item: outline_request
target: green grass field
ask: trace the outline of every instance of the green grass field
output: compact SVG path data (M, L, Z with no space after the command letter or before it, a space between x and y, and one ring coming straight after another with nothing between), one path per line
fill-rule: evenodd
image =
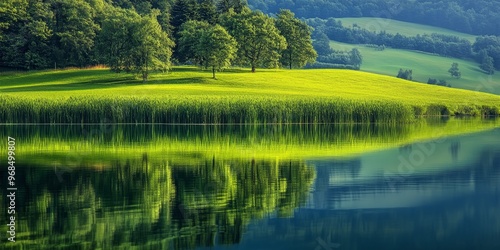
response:
M360 27L377 33L383 31L392 34L398 33L407 36L411 36L436 33L455 36L468 40L472 43L475 41L476 36L468 34L437 27L406 22L389 19L365 17L359 18L337 18L336 20L341 20L344 27L353 27L354 24L356 24Z
M63 122L76 123L100 122L104 119L114 122L211 123L275 123L360 122L409 122L416 115L471 114L499 114L500 97L495 95L411 82L391 77L362 72L346 70L262 70L252 74L247 70L229 70L218 74L218 80L213 80L209 71L201 71L195 68L180 67L167 74L154 74L148 83L144 84L129 75L112 73L105 69L89 70L46 71L18 74L8 74L0 77L0 119L2 123L25 122L59 123Z
M454 88L458 88L489 93L500 94L500 74L487 75L482 72L476 62L440 56L421 52L397 49L387 48L383 51L361 45L354 45L332 41L330 44L333 49L338 50L350 50L353 48L358 48L363 56L363 63L360 70L392 76L396 76L400 68L407 69L413 69L413 80L426 83L429 78L433 78L445 80ZM459 80L454 78L447 72L453 62L458 62L462 76Z

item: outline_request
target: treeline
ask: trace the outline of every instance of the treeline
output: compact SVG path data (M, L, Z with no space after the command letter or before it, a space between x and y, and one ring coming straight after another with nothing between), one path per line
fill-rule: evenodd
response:
M439 34L427 34L412 36L405 36L398 33L394 34L383 32L375 32L357 27L350 28L343 26L340 20L336 20L333 18L326 19L314 18L312 19L307 19L306 23L314 28L313 37L315 41L314 45L320 56L329 53L328 48L324 46L330 40L353 44L365 44L380 50L384 50L386 46L393 48L400 49L415 50L454 58L473 59L480 63L480 68L488 74L493 74L495 70L500 70L500 36L479 36L473 44L467 40L454 36Z
M387 18L441 27L472 34L481 35L500 35L500 29L498 29L498 23L500 23L500 0L439 0L435 1L423 0L270 0L248 0L249 4L253 8L261 10L267 13L276 13L283 8L289 9L296 13L298 17L305 18L313 18L317 17L325 19L332 17L374 17Z
M472 57L472 44L467 40L454 36L439 34L427 34L410 37L399 34L392 34L384 32L375 32L360 28L354 28L344 27L341 21L330 18L325 20L323 19L316 18L307 20L308 24L315 28L314 39L318 38L322 35L321 33L325 34L329 39L341 42L355 44L367 44L381 46L386 46L401 49L417 50L425 52L458 58L468 58Z
M254 72L256 67L303 67L306 63L315 61L316 53L312 47L311 30L304 22L297 19L291 11L283 10L274 18L257 11L250 10L245 1L238 0L44 0L9 0L0 2L0 67L32 70L31 69L74 67L84 67L105 64L116 72L125 71L138 73L145 81L151 70L167 70L174 63L190 63L213 69L215 78L215 71L231 65L250 66Z

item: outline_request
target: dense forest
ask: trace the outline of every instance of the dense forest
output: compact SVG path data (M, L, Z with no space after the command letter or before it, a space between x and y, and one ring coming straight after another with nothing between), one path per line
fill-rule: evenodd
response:
M377 17L386 18L441 27L472 34L481 35L500 35L500 29L497 24L500 23L500 0L439 0L435 1L425 0L249 0L248 2L251 7L267 13L275 13L284 8L292 10L298 17L305 18L312 18L316 17L326 19L330 17Z
M359 51L332 51L327 43L331 40L354 44L367 44L382 50L387 47L422 51L450 57L476 60L484 72L491 74L500 69L500 31L496 24L500 22L500 5L497 1L444 0L437 2L394 0L343 1L309 0L302 1L282 0L267 1L257 0L208 0L9 0L0 2L0 68L23 70L106 65L116 72L134 72L146 81L151 70L167 71L172 64L185 64L196 65L212 70L214 79L216 71L232 65L250 67L253 72L260 67L272 68L283 67L289 68L318 67L360 69L362 57ZM332 17L354 17L367 16L390 18L417 23L428 24L480 35L474 43L456 37L437 34L410 36L381 32L377 33L357 27L347 28Z
M85 67L97 65L106 65L116 72L126 71L138 73L146 81L151 70L167 71L172 63L191 64L212 69L215 79L215 71L233 65L251 67L253 72L258 67L303 67L306 63L315 61L316 57L312 44L310 27L294 16L293 12L283 10L273 17L249 9L245 1L235 0L91 0L9 0L0 2L0 67L29 70L34 69L72 67Z

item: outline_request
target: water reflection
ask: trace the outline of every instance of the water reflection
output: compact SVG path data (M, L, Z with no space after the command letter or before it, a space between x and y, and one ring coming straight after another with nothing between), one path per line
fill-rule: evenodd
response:
M275 213L281 217L291 216L295 208L305 203L308 191L315 177L314 169L301 162L237 161L228 161L213 159L202 165L186 165L171 163L151 162L146 155L141 159L118 159L98 170L86 167L76 168L64 174L61 182L55 181L53 169L42 166L18 166L18 186L22 191L18 197L19 230L25 233L18 237L18 246L33 247L41 242L48 248L67 246L82 248L142 247L185 249L192 249L198 246L211 246L217 244L234 244L240 241L246 226L251 220L259 219ZM1 214L7 214L3 206Z
M500 247L500 213L500 130L494 129L496 121L469 122L446 120L397 127L366 125L237 126L218 127L204 126L43 126L0 126L0 138L9 135L19 138L18 163L17 167L18 243L7 245L15 249L47 248L108 249L112 248L165 249L404 249L496 249ZM2 180L0 202L5 205L6 187ZM7 171L2 166L0 179L5 180ZM0 214L6 215L6 207L0 205ZM418 138L432 138L422 142Z

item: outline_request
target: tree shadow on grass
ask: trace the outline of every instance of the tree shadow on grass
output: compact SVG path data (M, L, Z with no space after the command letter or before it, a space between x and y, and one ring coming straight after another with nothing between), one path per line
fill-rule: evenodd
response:
M95 79L83 82L62 84L47 84L32 86L20 87L16 87L0 89L0 92L8 93L9 92L30 92L53 91L70 91L87 90L106 89L128 87L139 86L173 84L200 84L209 83L210 79L209 77L199 77L163 79L152 79L145 83L141 80L133 77L121 77L123 78L105 79Z
M191 72L208 73L212 74L212 70L211 68L207 69L202 69L198 67L198 68L186 66L179 66L174 68L169 72L174 72L172 73L179 72ZM250 73L252 69L248 68L226 68L221 71L217 71L217 73Z

